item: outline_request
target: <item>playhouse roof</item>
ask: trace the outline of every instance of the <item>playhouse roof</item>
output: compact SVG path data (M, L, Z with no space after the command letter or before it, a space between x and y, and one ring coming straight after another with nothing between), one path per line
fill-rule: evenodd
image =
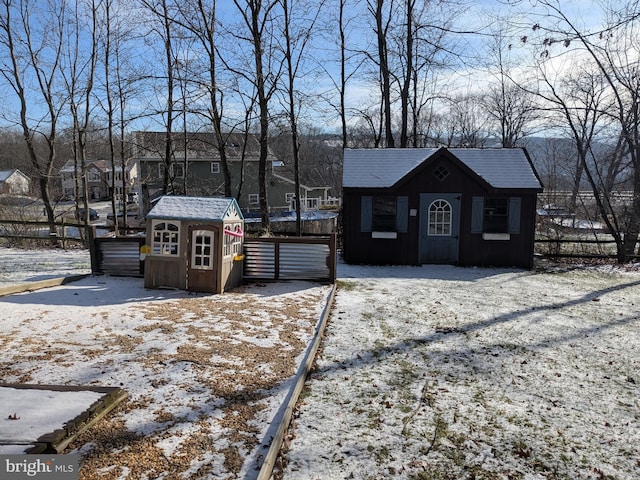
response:
M150 219L168 219L202 221L220 221L233 218L244 219L235 199L223 197L195 197L173 196L163 196L149 212L146 217Z
M520 148L506 149L448 148L439 148L373 149L345 149L344 154L343 179L343 187L358 188L385 188L393 186L416 168L441 151L448 151L490 185L495 188L524 189L542 189L541 184L524 149Z

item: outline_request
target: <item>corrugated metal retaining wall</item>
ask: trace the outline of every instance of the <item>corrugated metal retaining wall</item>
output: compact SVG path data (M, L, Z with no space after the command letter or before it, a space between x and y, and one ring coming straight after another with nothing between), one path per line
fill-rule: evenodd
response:
M246 238L244 242L244 279L279 280L319 280L334 283L336 276L336 235L332 234L328 237L294 237L272 238Z
M325 237L246 238L244 244L244 278L251 280L315 280L335 282L336 276L336 234ZM94 240L92 256L93 273L125 276L144 277L144 262L140 260L140 247L145 244L145 237L123 237L111 238L99 237Z
M145 244L145 237L131 237L101 238L95 238L95 262L94 273L122 276L140 277L144 276L144 262L140 260L140 247Z

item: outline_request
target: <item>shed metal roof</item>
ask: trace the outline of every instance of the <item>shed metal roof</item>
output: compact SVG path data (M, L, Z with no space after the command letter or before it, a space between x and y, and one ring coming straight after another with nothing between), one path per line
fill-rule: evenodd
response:
M508 149L444 148L419 148L397 149L344 149L343 187L354 188L386 188L394 185L440 150L447 150L494 188L523 189L542 189L541 184L524 150L520 148Z
M195 197L163 196L149 212L146 218L155 219L169 219L203 221L222 221L229 218L243 218L235 198L217 197Z

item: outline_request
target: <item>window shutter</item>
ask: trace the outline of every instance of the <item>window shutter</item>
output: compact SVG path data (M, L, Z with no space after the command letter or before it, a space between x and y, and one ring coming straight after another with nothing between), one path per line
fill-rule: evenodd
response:
M404 196L399 196L401 197L397 197L396 214L396 227L398 232L402 233L406 233L408 230L408 197Z
M513 234L520 234L521 212L521 197L511 197L509 200L509 208L508 229L508 233Z
M361 196L361 225L360 232L371 232L372 230L373 211L372 204L372 196Z
M484 206L484 197L474 196L472 199L471 226L471 233L482 233L483 226Z

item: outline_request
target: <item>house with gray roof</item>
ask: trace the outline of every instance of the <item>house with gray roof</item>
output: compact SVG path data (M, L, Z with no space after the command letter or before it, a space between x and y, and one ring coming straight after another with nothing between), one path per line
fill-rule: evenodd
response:
M23 195L28 195L30 191L30 185L31 183L30 178L18 169L12 169L10 170L6 170L0 171L0 194Z
M198 197L162 196L146 216L148 244L144 246L141 252L144 256L144 275L146 288L175 288L198 292L222 293L242 284L244 225L244 218L235 199L220 197Z
M343 255L346 263L365 264L391 264L414 265L440 263L470 266L508 266L532 268L537 194L544 189L525 149L474 149L441 147L413 149L345 149L344 154L343 179Z
M238 133L226 133L224 146L225 162L222 159L216 135L210 132L189 132L184 135L174 134L172 159L167 173L171 193L199 196L226 196L224 164L227 166L232 196L236 197L240 206L245 213L260 212L259 190L259 163L261 146L257 136ZM165 166L166 132L135 132L132 136L132 159L139 167L141 189L146 190L152 199L159 195L163 187ZM294 209L295 185L293 169L275 156L269 147L266 168L267 199L271 212L279 212ZM307 185L303 183L300 187L301 202L302 208L317 209L333 200L329 194L330 187L325 185Z
M89 201L110 199L115 191L116 200L125 201L139 190L138 183L137 166L136 162L128 161L124 170L121 165L112 166L110 161L99 159L90 159L86 161L85 170L86 183ZM70 199L75 198L76 186L80 189L80 195L83 194L79 168L71 158L60 168L59 173L63 198Z

